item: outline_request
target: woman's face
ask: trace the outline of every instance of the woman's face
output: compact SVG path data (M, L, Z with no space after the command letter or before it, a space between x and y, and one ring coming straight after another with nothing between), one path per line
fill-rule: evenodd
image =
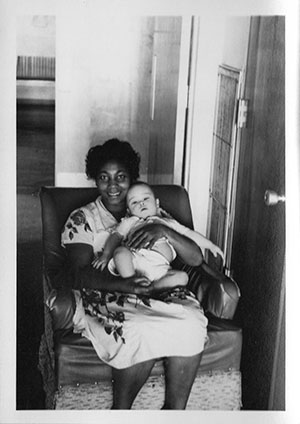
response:
M126 202L126 198L127 192L131 182L130 176L128 171L123 164L117 161L112 160L103 165L99 170L96 182L97 187L101 196L102 201L106 208L111 211L120 211L125 208Z

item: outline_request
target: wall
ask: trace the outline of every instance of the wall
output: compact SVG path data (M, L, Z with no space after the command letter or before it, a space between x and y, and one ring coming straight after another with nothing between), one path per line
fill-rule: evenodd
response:
M194 76L192 88L194 97L191 111L188 136L190 145L188 173L186 180L186 186L190 194L195 227L201 233L206 234L208 212L210 169L212 150L212 140L216 94L217 90L217 73L219 64L225 64L233 67L240 68L244 67L247 50L249 27L249 17L229 17L215 15L200 19L198 37L198 43L196 52L197 56L196 62L193 70Z
M94 185L85 178L85 155L91 146L113 137L131 141L133 147L139 151L142 157L141 178L145 178L148 150L150 104L149 97L151 81L152 51L153 40L151 36L154 19L141 17L126 19L118 15L95 15L83 12L69 19L63 16L57 18L57 82L56 137L56 185L73 185L77 186Z
M224 45L222 57L222 63L239 69L243 69L246 65L250 24L250 16L236 16L234 17L228 17L225 22L225 26Z
M59 17L57 24L57 79L56 162L56 185L86 186L94 183L87 180L84 171L84 159L89 147L114 137L130 141L135 149L141 154L141 178L153 184L173 182L174 176L176 122L182 17L147 16L93 15L93 9L77 15L70 20ZM186 57L184 63L185 68L187 64Z
M55 16L22 15L17 17L16 28L17 26L16 37L16 52L18 56L40 56L55 57Z

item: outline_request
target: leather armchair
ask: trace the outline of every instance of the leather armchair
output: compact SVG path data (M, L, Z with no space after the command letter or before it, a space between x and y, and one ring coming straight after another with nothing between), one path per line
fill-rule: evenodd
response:
M40 193L42 212L43 234L43 272L45 303L45 334L42 342L40 366L44 378L44 382L49 408L53 407L53 392L64 386L75 385L105 381L111 381L111 369L98 358L90 342L85 338L73 333L73 316L75 309L75 301L72 289L59 281L60 272L66 259L64 250L61 246L60 239L61 230L70 212L75 209L95 199L98 193L96 188L72 188L42 187ZM208 318L208 339L203 354L199 370L200 374L218 371L239 370L240 364L242 340L242 330L233 320L234 315L240 295L239 289L236 283L217 271L212 270L205 262L199 267L191 267L176 261L173 266L185 270L189 275L188 288L193 291L201 303ZM176 220L193 229L192 217L188 194L182 187L174 185L158 185L152 187L163 208L171 213ZM163 360L158 360L151 375L163 375ZM49 358L48 370L46 370L45 350L48 354Z

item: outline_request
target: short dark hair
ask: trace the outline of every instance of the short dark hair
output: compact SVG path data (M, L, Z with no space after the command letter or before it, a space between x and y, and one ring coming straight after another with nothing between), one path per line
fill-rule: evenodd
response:
M136 181L139 176L140 157L139 153L134 150L129 142L120 140L116 138L108 140L101 145L97 145L90 148L87 154L85 162L86 166L86 174L88 178L96 180L100 169L103 165L112 160L120 162L127 170L130 176L132 182Z
M136 181L134 181L130 186L128 190L128 191L135 187L136 186L144 186L148 187L153 193L153 190L150 184L144 181L138 180Z

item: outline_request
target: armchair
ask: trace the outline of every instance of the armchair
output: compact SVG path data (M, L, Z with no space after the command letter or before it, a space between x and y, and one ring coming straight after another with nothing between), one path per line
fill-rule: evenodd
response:
M71 211L95 199L98 193L96 188L72 188L42 187L40 193L42 212L43 236L43 280L45 307L45 331L40 344L39 367L43 377L47 409L110 409L112 397L111 376L111 368L100 360L89 341L80 335L73 333L73 324L72 320L75 309L75 302L73 292L70 288L57 285L58 270L62 267L65 259L64 249L60 246L60 236L63 225ZM205 262L199 267L191 267L177 262L173 266L184 269L189 275L188 288L193 291L201 303L208 318L208 340L205 346L200 366L188 402L187 409L224 410L238 410L241 405L241 383L240 364L242 341L242 330L233 320L240 293L236 282L213 270ZM194 228L188 194L182 187L174 185L157 185L152 187L162 206L184 225ZM160 409L163 403L164 389L163 359L159 359L156 363L148 380L134 402L133 409Z

